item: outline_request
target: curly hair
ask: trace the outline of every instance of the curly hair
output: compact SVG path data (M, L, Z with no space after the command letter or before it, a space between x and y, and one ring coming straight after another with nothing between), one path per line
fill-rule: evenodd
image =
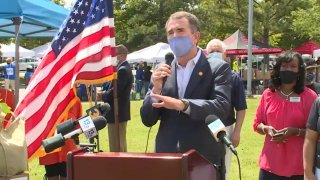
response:
M294 92L298 94L302 93L304 91L305 83L305 65L303 61L302 57L299 53L291 51L286 51L282 53L281 54L277 59L276 63L273 68L271 75L271 78L269 87L273 93L277 89L279 89L282 83L280 77L280 68L283 62L287 63L292 61L295 56L298 59L299 63L298 77L297 78L296 84L294 87Z

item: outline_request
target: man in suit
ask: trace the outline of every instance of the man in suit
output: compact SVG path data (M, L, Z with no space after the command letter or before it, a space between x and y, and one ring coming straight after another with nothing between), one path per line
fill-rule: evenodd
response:
M130 120L130 95L133 81L133 77L131 69L129 64L126 60L128 52L127 48L123 45L119 45L116 47L117 63L117 77L118 75L117 82L117 87L119 118L119 128L120 148L120 152L126 152L127 150L126 137L126 133L127 121ZM108 124L108 128L109 142L110 152L116 152L116 143L114 135L115 129L114 105L113 84L109 83L106 91L103 92L102 96L102 100L110 104L111 110L106 117Z
M149 127L155 125L160 119L160 125L156 139L156 152L185 152L191 149L195 149L217 167L220 173L219 179L224 179L225 170L224 167L224 158L225 150L223 144L215 141L208 128L205 122L206 117L213 114L217 116L224 122L229 112L230 105L231 75L229 65L222 60L208 61L201 49L197 47L200 37L199 21L196 16L187 12L180 11L175 13L170 16L166 24L167 37L170 46L175 56L171 66L166 64L160 64L151 77L152 87L145 98L141 111L142 122Z
M232 80L231 101L231 105L230 112L228 115L228 117L224 123L226 127L228 136L232 143L234 147L238 146L240 142L240 135L243 122L245 117L245 113L247 108L245 93L244 87L240 77L238 73L231 71L232 75L231 74ZM206 51L210 54L207 56L214 61L216 59L221 60L221 59L225 61L231 65L230 61L227 57L225 44L219 39L212 39L207 45ZM225 157L226 173L226 180L230 172L232 153L230 149L227 149Z

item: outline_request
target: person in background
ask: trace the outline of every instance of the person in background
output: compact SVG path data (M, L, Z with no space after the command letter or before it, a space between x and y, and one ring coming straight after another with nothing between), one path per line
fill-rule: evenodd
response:
M260 155L259 164L260 169L259 180L303 180L303 176L304 172L303 167L303 160L302 156L305 131L310 109L317 96L311 89L305 87L305 66L300 54L290 51L286 51L279 56L271 74L271 81L268 89L263 92L260 103L257 109L253 125L254 131L265 136L263 148Z
M133 81L133 77L131 69L129 64L127 60L126 60L128 52L127 48L123 45L119 45L116 47L117 63L117 77L118 75L117 82L118 110L119 128L120 148L120 152L127 152L126 132L127 126L127 121L131 119L130 114L130 95ZM115 109L114 100L114 95L113 91L114 91L112 83L109 83L106 91L103 91L102 96L102 100L110 104L111 110L106 117L108 123L108 127L109 143L110 152L114 152L117 150L115 138L114 133L115 135L115 122L114 107Z
M245 113L247 108L245 93L243 85L240 78L238 74L231 70L232 81L231 100L231 106L230 113L228 113L228 117L224 124L226 127L228 136L232 143L234 147L238 146L240 142L240 135L243 122L245 117ZM206 49L208 53L208 57L217 59L224 60L231 65L226 56L226 46L221 40L217 39L212 39L207 45ZM228 179L228 174L229 176L232 154L231 149L227 149L225 157L226 171L226 179Z
M316 68L317 66L316 61L309 57L303 57L304 63L305 61L306 69L306 87L307 87L313 90L315 93L320 94L320 83L318 83L314 80L316 80Z
M320 144L319 140L320 126L319 127L320 121L320 98L317 98L313 105L309 115L304 143L303 150L304 176L305 180L315 180L320 179Z
M45 166L45 180L63 180L67 179L67 170L66 161L67 153L70 151L77 149L77 147L73 139L69 139L65 141L65 145L59 150L48 153L41 157L39 157L39 164ZM69 110L67 119L71 119L76 120L82 116L82 108L80 99L77 98L76 102Z
M106 82L102 83L101 87L101 91L107 91L112 82L113 81L108 81L110 82Z
M28 86L29 82L34 71L34 67L33 69L32 65L28 65L26 71L25 75L24 76L25 81L25 85Z
M239 68L237 59L233 59L232 68L233 71L235 72L239 72ZM230 61L230 63L231 63L231 62Z
M179 152L184 153L192 149L196 150L217 167L217 179L225 180L225 167L224 162L225 150L224 145L214 139L205 121L209 115L214 115L225 121L229 112L230 105L231 85L231 79L230 66L222 60L208 61L205 55L197 45L200 39L200 22L196 16L188 12L180 11L171 15L166 23L166 28L167 38L171 49L176 57L173 61L171 66L164 63L159 65L154 71L151 78L152 84L144 100L140 113L142 121L145 126L150 127L156 124L160 119L160 124L156 138L155 151L161 153L174 153Z
M146 67L143 74L143 81L144 85L143 83L144 95L145 95L147 94L150 83L152 73L151 70L151 66L146 66Z
M143 82L143 73L144 75L143 66L143 62L140 63L136 66L138 66L136 72L135 79L135 83L136 87L135 85L136 88L135 88L137 95L138 93L141 100L142 94Z
M5 83L5 88L7 89L11 89L13 92L15 89L15 64L12 64L12 58L7 58L6 61L7 64L4 67Z

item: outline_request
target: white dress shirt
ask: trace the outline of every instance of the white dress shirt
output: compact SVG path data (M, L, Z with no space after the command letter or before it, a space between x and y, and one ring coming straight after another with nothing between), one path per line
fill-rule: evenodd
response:
M199 48L197 54L192 60L189 61L185 67L179 65L178 61L176 61L177 69L176 67L177 72L177 76L178 94L180 99L182 99L183 98L188 84L192 73L194 68L199 60L199 59L201 55L201 51Z

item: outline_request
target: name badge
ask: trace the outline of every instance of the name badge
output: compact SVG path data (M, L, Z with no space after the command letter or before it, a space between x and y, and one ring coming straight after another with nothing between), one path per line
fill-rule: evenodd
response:
M300 102L301 100L301 98L299 97L290 97L290 102Z
M7 75L11 76L14 75L14 69L12 68L7 68L6 71L7 71Z

